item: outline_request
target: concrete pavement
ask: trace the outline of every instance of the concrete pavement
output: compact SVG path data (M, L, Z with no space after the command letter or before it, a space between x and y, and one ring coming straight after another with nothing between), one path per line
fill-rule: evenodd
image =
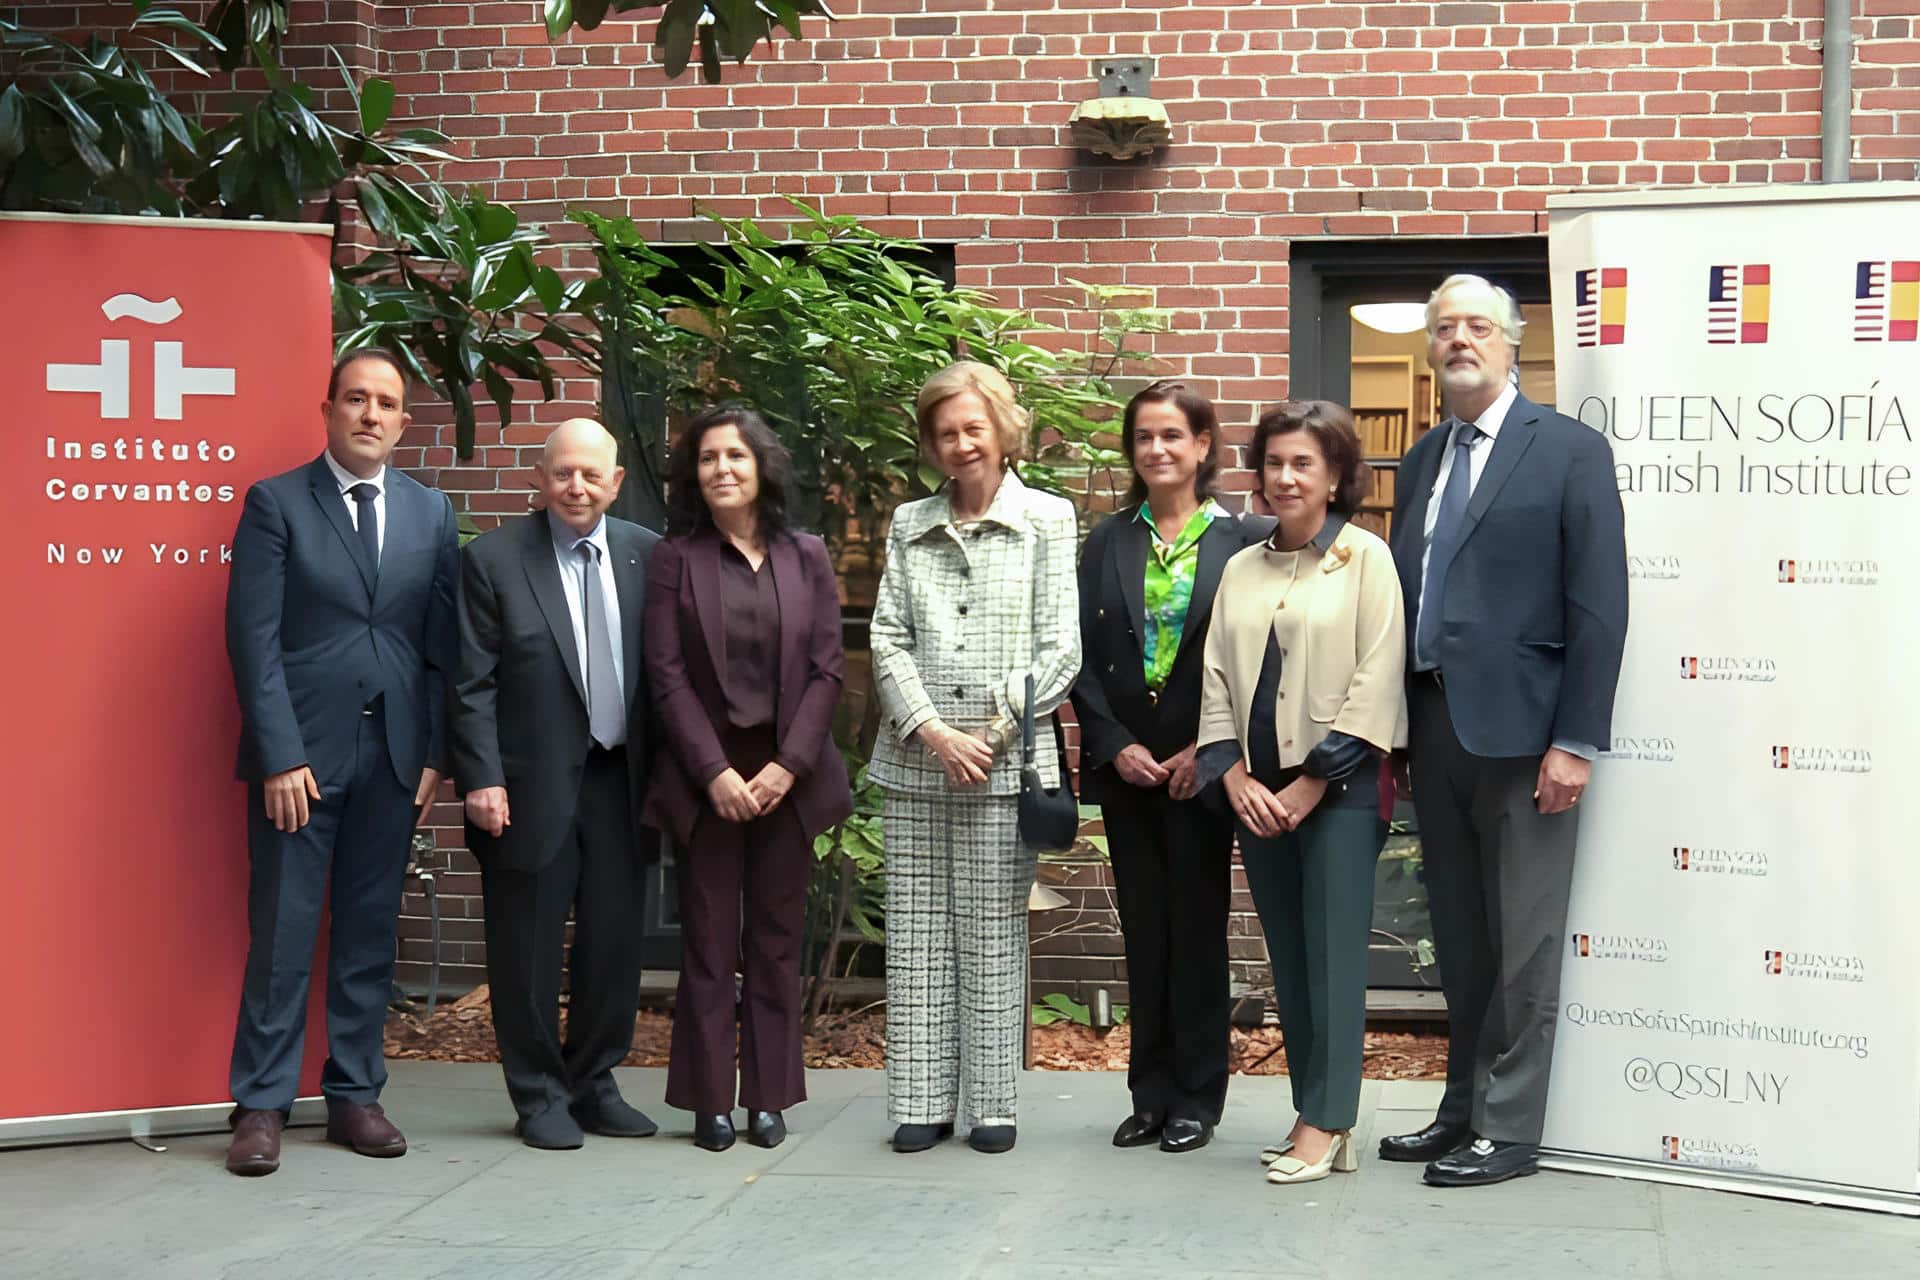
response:
M1256 1152L1292 1122L1284 1079L1236 1077L1225 1122L1210 1148L1184 1156L1111 1148L1108 1137L1128 1106L1120 1073L1037 1072L1024 1077L1019 1147L1007 1156L983 1157L957 1141L918 1156L892 1154L880 1072L818 1071L808 1077L814 1099L789 1114L792 1137L773 1153L744 1144L717 1156L690 1145L691 1117L663 1106L664 1071L623 1070L626 1095L664 1125L661 1136L641 1141L590 1138L581 1152L535 1152L516 1143L497 1066L396 1062L385 1102L413 1145L403 1160L369 1160L323 1143L319 1129L291 1130L278 1175L243 1181L221 1171L222 1135L170 1140L160 1155L123 1143L0 1153L0 1274L14 1280L95 1277L306 1280L576 1280L693 1275L844 1280L872 1277L1387 1277L1428 1280L1462 1277L1847 1277L1862 1280L1920 1275L1920 1225L1902 1218L1556 1172L1489 1189L1444 1192L1421 1185L1418 1168L1376 1162L1372 1139L1430 1119L1436 1085L1368 1083L1363 1100L1361 1171L1299 1188L1270 1187L1261 1179Z

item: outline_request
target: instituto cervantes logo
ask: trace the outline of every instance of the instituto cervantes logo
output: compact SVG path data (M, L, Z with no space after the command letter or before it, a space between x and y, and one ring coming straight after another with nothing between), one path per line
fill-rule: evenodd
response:
M1769 976L1843 983L1864 983L1866 973L1863 958L1856 954L1775 949L1768 949L1763 952L1763 972Z
M1815 746L1781 744L1772 746L1772 769L1802 772L1848 774L1866 774L1872 772L1873 758L1871 750L1863 747Z
M1663 764L1674 762L1677 754L1675 741L1668 737L1650 736L1614 736L1609 751L1603 752L1603 758L1610 760Z
M1640 935L1577 933L1571 935L1572 950L1576 957L1584 959L1623 961L1647 964L1663 964L1667 962L1669 951L1666 939L1651 935Z
M1650 581L1678 581L1682 575L1682 565L1680 557L1673 555L1628 555L1628 573L1630 579Z
M1788 558L1777 560L1776 577L1777 583L1812 586L1841 586L1874 587L1879 585L1882 569L1876 560L1860 558L1829 558Z
M1732 876L1761 878L1769 875L1769 859L1765 851L1687 846L1674 846L1671 850L1672 868L1676 870L1699 876Z
M1680 658L1680 678L1684 680L1757 684L1772 683L1777 679L1777 662L1769 658L1741 656L1706 656L1688 655Z
M1680 1135L1663 1135L1660 1140L1660 1158L1666 1161L1733 1171L1758 1171L1761 1167L1761 1154L1755 1144Z

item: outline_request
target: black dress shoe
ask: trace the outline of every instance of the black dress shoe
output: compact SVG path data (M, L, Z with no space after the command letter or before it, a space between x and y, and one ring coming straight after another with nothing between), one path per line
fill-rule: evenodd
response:
M641 1138L655 1136L658 1125L615 1093L576 1102L571 1109L572 1115L585 1131L599 1136Z
M730 1114L696 1115L693 1138L695 1145L709 1151L718 1152L725 1151L736 1143L736 1133Z
M924 1151L953 1136L954 1126L951 1121L938 1124L902 1124L897 1127L892 1140L893 1149L899 1153L910 1153Z
M1014 1147L1016 1138L1016 1126L1011 1124L977 1125L970 1130L968 1144L976 1151L988 1154L1005 1153Z
M546 1150L565 1150L578 1149L584 1145L584 1132L566 1108L553 1106L535 1116L523 1118L515 1124L514 1132L529 1147Z
M1112 1142L1114 1146L1124 1148L1150 1145L1158 1141L1165 1121L1163 1113L1155 1111L1140 1111L1131 1115L1120 1124L1113 1135Z
M1177 1117L1166 1121L1159 1146L1162 1151L1177 1153L1194 1151L1208 1145L1214 1127L1195 1118Z
M1433 1161L1425 1169L1424 1182L1434 1186L1468 1186L1489 1185L1538 1172L1538 1144L1505 1142L1479 1138L1464 1149Z
M781 1145L788 1135L781 1112L756 1111L749 1112L749 1124L748 1141L754 1146L771 1149Z
M1446 1125L1437 1121L1415 1133L1381 1138L1378 1157L1383 1161L1417 1163L1430 1162L1459 1150L1473 1140L1470 1130Z

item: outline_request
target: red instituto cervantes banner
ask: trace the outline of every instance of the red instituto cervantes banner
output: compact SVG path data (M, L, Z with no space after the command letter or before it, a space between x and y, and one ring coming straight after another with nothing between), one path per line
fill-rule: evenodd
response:
M5 410L0 595L12 617L0 632L8 711L0 743L0 1027L0 1141L63 1137L57 1117L222 1105L247 943L244 789L233 777L239 718L222 633L229 546L248 485L314 457L324 443L319 410L331 354L328 227L0 214L0 406ZM314 1093L325 1048L315 999L303 1093ZM70 1136L107 1136L112 1127L75 1122Z

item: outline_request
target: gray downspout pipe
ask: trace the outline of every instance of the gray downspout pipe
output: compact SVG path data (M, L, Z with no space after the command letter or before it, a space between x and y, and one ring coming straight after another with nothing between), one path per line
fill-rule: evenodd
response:
M1821 131L1822 183L1844 183L1850 179L1852 90L1851 75L1852 40L1850 0L1825 0L1823 33Z

